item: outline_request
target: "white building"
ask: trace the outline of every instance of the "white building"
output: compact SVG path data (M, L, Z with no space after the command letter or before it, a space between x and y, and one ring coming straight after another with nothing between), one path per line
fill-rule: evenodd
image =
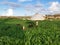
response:
M45 20L45 15L42 15L37 13L31 17L31 20Z

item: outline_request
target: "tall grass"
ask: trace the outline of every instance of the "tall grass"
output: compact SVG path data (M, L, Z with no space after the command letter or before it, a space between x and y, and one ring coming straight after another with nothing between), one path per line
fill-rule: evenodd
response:
M38 20L39 24L36 28L35 21L24 20L16 19L6 18L8 19L0 19L0 45L60 45L60 20L56 21L58 20L51 21L47 20L43 21L39 21ZM26 29L24 31L22 28L24 25ZM30 24L31 24L31 25L30 26Z

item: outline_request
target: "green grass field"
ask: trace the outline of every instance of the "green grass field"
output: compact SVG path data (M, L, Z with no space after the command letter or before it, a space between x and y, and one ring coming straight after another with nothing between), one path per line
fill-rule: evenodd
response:
M0 45L60 45L60 20L55 20L51 21L47 20L42 21L38 21L39 23L39 25L37 26L35 25L35 21L23 20L11 18L2 19L4 18L0 19ZM22 29L23 26L25 26L25 30ZM30 26L30 24L31 24L31 25Z

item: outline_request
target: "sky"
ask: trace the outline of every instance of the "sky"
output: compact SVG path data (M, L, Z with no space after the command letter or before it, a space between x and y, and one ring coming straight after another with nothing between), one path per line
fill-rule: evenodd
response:
M49 14L58 14L59 13L60 15L60 0L0 0L0 16L31 16L35 14L35 13L44 14L44 15Z

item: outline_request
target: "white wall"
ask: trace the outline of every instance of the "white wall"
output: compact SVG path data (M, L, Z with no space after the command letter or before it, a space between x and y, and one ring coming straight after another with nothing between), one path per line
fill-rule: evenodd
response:
M45 19L44 15L36 14L33 16L32 16L31 20L45 20Z

